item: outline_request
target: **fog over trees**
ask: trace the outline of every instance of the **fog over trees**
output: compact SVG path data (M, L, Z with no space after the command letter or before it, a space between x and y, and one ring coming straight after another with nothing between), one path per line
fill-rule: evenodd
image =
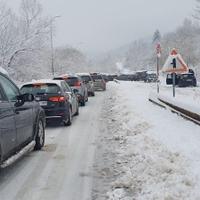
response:
M109 71L114 69L116 70L116 62L122 62L125 68L133 71L145 69L150 70L156 70L156 45L158 41L161 43L162 52L161 61L161 66L163 65L170 52L172 48L177 48L182 55L185 61L190 67L194 69L200 78L200 16L200 0L196 0L196 7L194 10L194 14L188 19L183 19L183 23L175 30L171 32L163 34L158 29L153 33L148 33L153 36L147 38L139 39L132 42L132 43L122 47L117 50L110 52L109 57L110 59L103 57L99 62L99 68L103 68Z
M53 17L49 16L45 16L41 4L36 0L22 0L19 14L17 14L11 9L5 5L6 4L1 3L0 8L0 65L8 71L13 78L19 81L23 81L45 77L51 77L51 56L52 54L50 46L50 34ZM86 58L82 53L75 49L71 47L61 47L63 48L54 49L57 58L55 61L55 71L59 73L59 69L65 70L63 69L69 70L76 66L81 66L81 63L85 63ZM56 32L54 30L53 34Z
M177 48L189 66L195 69L198 75L200 72L200 47L200 0L197 0L193 15L190 19L185 19L181 25L175 30L171 32L163 34L160 32L159 28L153 33L149 33L149 38L143 38L136 40L131 43L92 59L88 57L81 51L66 44L61 47L56 47L53 52L55 73L58 74L70 72L97 71L117 73L116 63L120 62L128 69L132 71L145 69L154 70L156 65L156 44L159 40L162 48L161 65L162 66L172 48ZM52 76L51 59L52 61L51 36L51 27L53 23L53 16L46 16L40 3L36 0L21 0L20 12L16 12L5 4L1 2L0 9L0 65L7 70L14 79L20 82L24 81ZM53 27L53 37L56 37L56 27Z

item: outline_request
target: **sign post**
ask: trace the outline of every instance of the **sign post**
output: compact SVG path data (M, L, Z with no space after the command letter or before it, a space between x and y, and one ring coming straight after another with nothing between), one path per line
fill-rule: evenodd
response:
M157 71L156 69L157 73L157 82L156 80L157 84L157 92L158 94L160 89L159 88L159 67L160 63L161 51L161 46L159 42L156 47L157 56L156 60L158 61L156 61L157 65L156 67Z
M172 75L173 75L173 97L175 97L175 91L176 79L176 75L175 70ZM176 58L173 58L171 65L172 64L173 65L173 69L176 69Z

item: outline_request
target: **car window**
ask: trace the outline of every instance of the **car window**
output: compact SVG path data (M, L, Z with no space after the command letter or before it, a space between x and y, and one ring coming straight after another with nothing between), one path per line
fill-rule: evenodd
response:
M87 82L92 81L90 76L84 75L81 76L82 80L83 80Z
M12 101L16 101L17 99L18 94L19 96L19 91L17 87L8 79L3 76L0 75L0 83L8 99L8 100Z
M80 81L78 77L68 77L66 80L67 84L72 87L78 85L76 84Z
M5 100L4 96L1 90L0 91L0 101L1 101Z
M38 83L34 84L24 85L21 89L21 93L26 94L24 93L29 93L34 95L51 94L55 94L56 92L56 94L61 92L59 86L55 84L49 83L42 84Z
M71 92L71 90L66 82L62 82L61 84L64 91L65 92Z
M69 85L65 82L66 86L68 91L71 92L72 90Z
M102 78L102 76L100 75L91 75L94 80L101 80Z

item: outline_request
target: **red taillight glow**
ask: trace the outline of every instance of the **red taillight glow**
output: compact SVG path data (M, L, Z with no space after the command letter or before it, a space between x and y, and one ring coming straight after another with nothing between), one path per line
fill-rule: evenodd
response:
M64 102L66 100L64 96L53 96L55 97L51 97L47 100L54 102Z
M76 86L81 86L81 82L79 81L78 81L73 85Z

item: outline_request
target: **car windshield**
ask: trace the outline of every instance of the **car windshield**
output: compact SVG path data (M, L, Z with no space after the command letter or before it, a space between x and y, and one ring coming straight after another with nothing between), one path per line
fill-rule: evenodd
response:
M193 77L192 74L184 74L183 77L186 78L192 78Z
M61 92L59 86L55 84L50 84L50 83L48 84L33 84L25 85L20 89L22 90L20 90L22 94L29 93L34 95L47 94L56 94Z

